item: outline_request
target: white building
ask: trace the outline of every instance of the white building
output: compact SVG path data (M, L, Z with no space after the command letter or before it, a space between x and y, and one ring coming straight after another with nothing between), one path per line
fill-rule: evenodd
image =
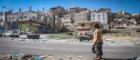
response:
M8 14L7 17L7 22L16 22L18 20L18 16L17 13L12 13L14 14Z
M79 13L75 13L74 15L74 19L73 17L75 23L85 21L89 21L90 20L89 15L90 17L90 12L88 11L83 11Z
M99 22L103 24L107 24L108 18L107 12L98 12L92 11L90 15L90 20L93 22Z
M7 14L5 17L5 14L1 14L0 17L0 25L3 26L5 26L3 25L7 22L12 22L10 23L15 22L18 20L18 16L17 13L9 13L11 14Z
M0 15L0 26L4 26L5 20L5 16L2 12Z

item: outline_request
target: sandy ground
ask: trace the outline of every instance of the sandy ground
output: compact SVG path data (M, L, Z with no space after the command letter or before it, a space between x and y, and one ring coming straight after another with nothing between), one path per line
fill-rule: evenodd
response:
M140 37L136 36L114 36L110 34L107 34L103 36L104 43L105 45L116 46L129 46L140 45ZM26 41L32 41L45 42L53 42L64 43L77 44L92 44L92 41L86 42L88 41L84 42L81 42L75 38L76 39L68 39L70 38L66 39L60 39L62 40L53 39L49 39L48 40L47 35L41 35L41 39L37 40L28 39L24 38L20 38L14 39L12 40L17 40L21 41L25 40Z
M135 45L139 45L140 47L140 37L138 36L115 36L111 35L107 34L109 35L105 35L104 34L103 39L107 41L120 42L127 42L131 43Z
M104 35L103 37L104 41L104 45L113 46L135 46L136 42L138 44L140 44L140 40L139 39L140 37L136 37L126 36L116 36L108 35ZM38 40L27 39L23 38L22 39L20 38L10 38L8 39L14 40L23 41L23 40L27 42L31 42L35 41L40 42L47 42L45 43L49 42L53 42L51 43L57 42L61 44L61 43L76 44L92 44L90 40L90 42L85 41L87 42L81 42L75 39L66 39L58 40L52 39L42 38ZM69 60L70 57L73 57L73 59L80 60L81 60L81 58L84 60L88 59L88 57L84 58L86 57L78 56L67 56L63 57L59 56L55 56L51 57L53 56L48 56L50 57L46 59L51 59L49 60L54 59L55 60L54 57L57 58L57 59L61 59L62 58L67 60L68 59Z

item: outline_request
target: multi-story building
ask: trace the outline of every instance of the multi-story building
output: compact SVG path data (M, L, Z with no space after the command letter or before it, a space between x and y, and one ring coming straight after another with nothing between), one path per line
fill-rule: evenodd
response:
M4 12L3 14L1 11L0 16L0 26L4 26L5 18Z
M13 13L11 14L7 14L7 22L16 22L18 20L18 16L17 13Z
M111 13L111 9L109 8L101 8L97 11L100 12L104 12Z
M140 14L132 14L132 16L136 21L137 24L140 24Z
M92 11L90 15L90 21L93 22L101 22L99 23L103 24L103 29L108 29L109 28L108 21L108 16L107 12L102 12Z
M21 12L21 9L19 9L18 16L19 21L24 21L33 20L38 22L43 21L44 18L45 20L45 13L44 12L37 10L39 11L33 11L31 5L29 8L29 11L27 11ZM38 21L39 20L41 21Z
M20 15L22 15L19 20L20 21L24 21L33 20L37 20L38 15L37 12L33 12L25 11L27 12L22 12L22 14Z
M73 27L72 16L69 14L65 15L65 16L61 18L62 23L65 31L73 31Z
M90 19L90 11L83 11L79 13L75 13L73 18L74 22L75 23L85 21L89 21Z
M57 15L61 17L65 14L65 10L64 7L58 6L56 7L50 8L49 13L50 16Z
M72 13L79 13L83 11L87 11L89 9L86 8L74 7L67 10L69 11L67 12Z
M45 21L46 17L45 12L39 11L33 11L31 7L29 7L29 11L27 11L21 12L21 9L19 9L18 16L18 20L20 24L19 23L20 29L21 31L25 32L30 29L31 30L33 31L31 32L44 32L46 30L46 26L45 28L44 26L46 22ZM32 26L31 28L29 27Z
M108 18L107 12L100 12L92 11L90 15L90 20L93 22L99 22L103 24L107 24Z
M61 30L61 25L62 27L61 22L61 17L63 17L65 13L66 13L64 8L60 6L55 7L51 8L50 7L48 18L49 16L48 22L51 27L50 28L51 31L53 32L57 32Z
M0 15L0 33L5 31L4 26L5 20L5 16L3 12L1 12Z

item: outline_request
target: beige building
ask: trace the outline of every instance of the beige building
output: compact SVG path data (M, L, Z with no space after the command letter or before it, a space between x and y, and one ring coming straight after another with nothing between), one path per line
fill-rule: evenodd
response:
M79 13L83 11L87 11L89 9L85 8L75 7L73 7L67 10L69 11L67 12L72 13Z
M83 11L79 13L75 13L74 16L74 18L73 19L75 23L81 22L84 21L89 21L90 19L89 20L90 16L90 11Z
M69 13L68 15L65 15L65 16L61 18L62 23L66 29L70 30L68 31L73 31L73 28L72 17Z

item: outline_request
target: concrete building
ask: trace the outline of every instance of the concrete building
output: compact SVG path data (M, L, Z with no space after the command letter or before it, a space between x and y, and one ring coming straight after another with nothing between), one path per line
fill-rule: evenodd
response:
M11 13L13 14L8 14L7 17L7 22L16 22L18 19L18 14L16 13Z
M90 15L90 21L93 22L100 22L102 24L103 28L104 29L108 29L109 28L108 21L108 16L107 12L102 12L92 11Z
M28 21L28 20L33 20L38 22L41 22L37 20L41 20L42 21L45 18L43 17L44 16L44 13L39 11L33 11L31 6L30 6L28 11L24 11L22 12L21 8L19 9L19 12L18 12L18 19L19 19L19 21ZM41 20L42 19L42 20Z
M69 13L79 13L83 11L87 11L89 9L86 8L74 7L70 8L68 10Z
M74 22L75 23L83 21L89 21L90 19L90 11L83 11L79 13L75 13L73 18Z
M69 14L65 15L65 16L61 18L63 26L64 29L62 30L69 31L73 31L73 28L72 17L70 14Z
M4 26L5 20L5 16L3 12L1 12L0 15L0 33L4 32L5 30Z
M18 28L18 14L17 13L13 13L11 14L7 14L7 18L8 28L10 30L17 30Z
M136 21L137 24L140 24L140 14L132 14L132 16Z
M99 22L103 24L107 24L108 18L107 12L100 12L92 11L90 15L90 20L93 22Z
M19 20L20 21L24 21L33 20L37 20L38 14L36 12L32 12L26 11L27 12L22 12L22 14L20 15L22 15Z
M131 19L121 18L114 18L114 21L111 22L111 24L113 27L112 28L120 27L129 28L130 29L132 25L136 25L136 20L135 19Z
M1 11L0 16L0 26L4 26L5 18L4 12L3 14Z
M61 19L63 23L71 23L72 22L71 19L71 15L69 14L67 15L66 15L63 17Z
M65 14L66 13L64 7L58 6L56 7L50 8L48 18L48 25L50 26L49 30L51 31L49 32L59 32L61 30L62 26L61 21L61 16L62 18Z
M60 6L56 6L58 7L54 7L50 8L49 13L50 16L57 15L60 17L61 17L65 14L65 10L64 7Z
M97 11L100 12L107 12L108 14L111 13L112 13L112 12L110 8L101 8Z

